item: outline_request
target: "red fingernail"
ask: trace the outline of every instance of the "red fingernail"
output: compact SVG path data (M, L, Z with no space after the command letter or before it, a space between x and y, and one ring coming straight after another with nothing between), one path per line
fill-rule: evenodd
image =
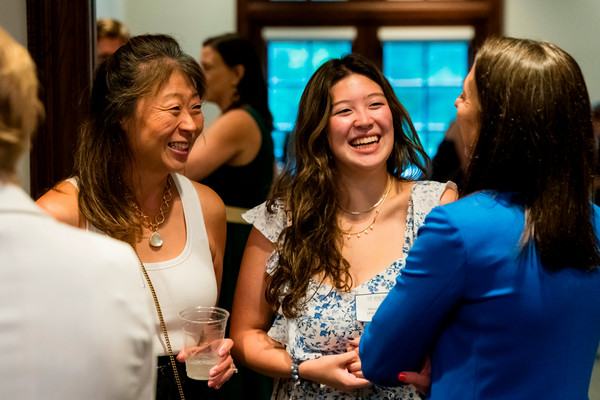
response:
M402 372L398 374L398 380L402 382L406 382L406 374L403 372Z

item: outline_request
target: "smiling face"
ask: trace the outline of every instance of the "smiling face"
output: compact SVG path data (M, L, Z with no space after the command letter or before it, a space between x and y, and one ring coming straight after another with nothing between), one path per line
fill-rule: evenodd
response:
M178 71L174 71L169 80L159 91L143 98L138 102L135 113L132 117L125 120L122 125L127 137L137 165L140 169L162 173L168 173L180 170L184 167L193 144L203 129L204 119L201 108L201 100L198 93L187 78Z
M475 67L473 67L465 79L463 85L463 91L460 96L456 99L455 104L457 111L457 115L456 119L460 133L464 143L467 154L470 155L479 133L480 127L480 117L481 107L478 96L474 76L474 71Z
M332 109L327 132L328 142L338 168L343 169L361 169L386 168L386 162L392 151L394 139L393 117L386 98L381 87L376 83L365 76L358 74L351 74L338 82L331 88Z

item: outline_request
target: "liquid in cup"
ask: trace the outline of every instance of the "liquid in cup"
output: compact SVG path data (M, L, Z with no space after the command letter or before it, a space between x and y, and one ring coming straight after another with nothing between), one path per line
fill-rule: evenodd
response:
M182 310L179 314L183 322L184 338L184 348L187 354L186 363L186 373L189 378L197 380L208 380L210 377L209 372L219 361L218 351L224 338L226 325L229 314L227 310L217 307L202 307L198 306L189 308Z

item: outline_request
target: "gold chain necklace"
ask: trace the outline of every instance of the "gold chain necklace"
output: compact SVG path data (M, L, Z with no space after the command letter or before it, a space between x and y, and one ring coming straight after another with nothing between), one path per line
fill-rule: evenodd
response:
M388 182L388 187L385 192L382 196L380 200L375 204L382 206L375 211L374 217L371 223L365 228L355 232L345 231L341 230L342 234L346 236L348 240L355 235L358 239L363 234L367 235L370 231L374 230L374 225L376 221L381 209L391 190L392 186L392 181L388 174L389 179ZM341 209L344 211L346 210Z
M170 358L171 364L181 400L185 400L184 394L176 364L174 354L170 342L166 326L158 299L154 287L145 267L133 244L130 244L138 260L145 279L151 292L157 313L157 314L167 349Z
M346 209L345 208L338 204L338 209L339 207L342 211L352 215L362 215L366 214L370 212L377 207L384 201L388 194L391 187L391 177L392 176L388 175L388 185L387 192L384 191L378 201L366 210L362 211L354 211Z
M169 203L172 198L171 189L171 176L169 175L167 179L163 193L163 202L159 208L159 214L155 216L154 221L149 217L145 215L135 200L132 201L133 206L138 212L143 225L152 230L149 240L149 244L151 247L160 248L163 244L163 240L162 236L158 231L158 229L165 220L165 216L168 212L170 208L170 204Z

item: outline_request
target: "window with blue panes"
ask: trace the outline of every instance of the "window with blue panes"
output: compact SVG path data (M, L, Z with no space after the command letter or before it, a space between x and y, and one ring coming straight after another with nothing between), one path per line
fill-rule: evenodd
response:
M316 69L329 59L340 57L351 52L351 40L269 40L267 44L268 52L268 70L269 106L274 118L274 130L272 134L274 141L276 159L280 162L284 159L287 139L295 124L299 101L306 84Z
M468 72L468 41L426 40L419 41L396 40L383 42L383 71L393 87L400 101L408 111L426 151L432 158L435 154L449 125L455 118L456 112L454 105L455 100L460 94L462 90L462 83Z

